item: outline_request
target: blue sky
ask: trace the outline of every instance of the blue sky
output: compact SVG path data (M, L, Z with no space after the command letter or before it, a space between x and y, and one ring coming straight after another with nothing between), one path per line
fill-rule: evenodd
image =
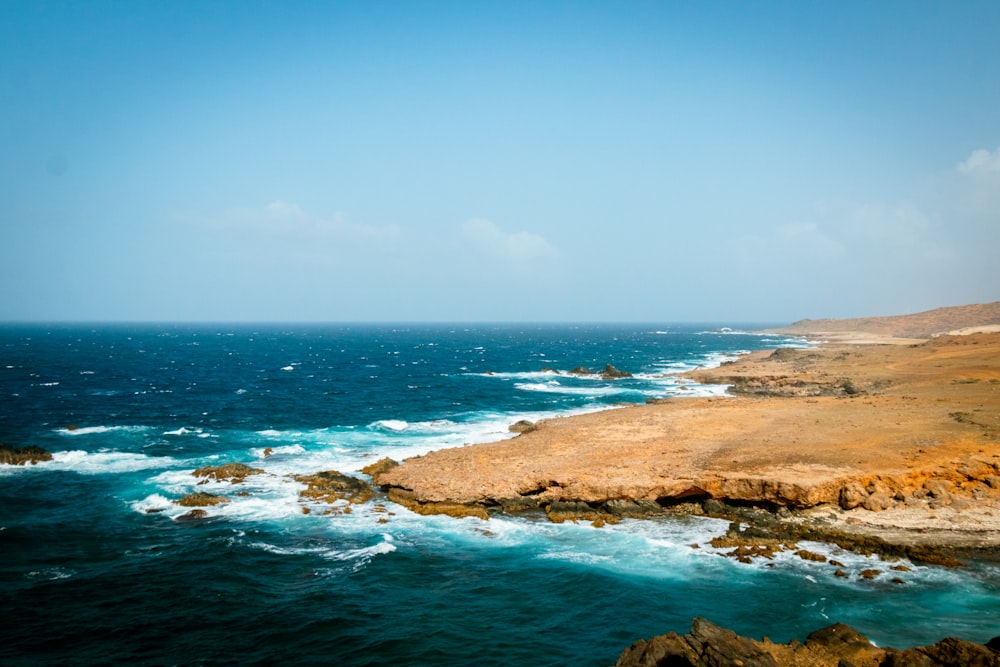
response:
M997 257L1000 239L1000 2L53 2L6 0L0 11L0 320L419 321L691 321L780 322L805 318L893 314L1000 299Z

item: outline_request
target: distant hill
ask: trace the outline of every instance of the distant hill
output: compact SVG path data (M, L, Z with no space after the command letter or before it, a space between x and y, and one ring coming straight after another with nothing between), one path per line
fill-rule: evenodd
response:
M844 319L804 319L782 328L770 330L774 332L796 335L824 333L863 333L904 338L929 338L935 335L952 332L968 333L960 330L988 327L1000 331L1000 301L986 304L976 304L943 308L907 315Z

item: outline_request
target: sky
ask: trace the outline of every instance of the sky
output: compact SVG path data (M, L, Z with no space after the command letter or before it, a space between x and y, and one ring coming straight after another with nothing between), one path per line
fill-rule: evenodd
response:
M741 2L630 1L380 2L129 1L69 2L6 0L0 4L0 321L497 322L789 322L803 318L905 314L939 307L1000 300L1000 3L935 1Z

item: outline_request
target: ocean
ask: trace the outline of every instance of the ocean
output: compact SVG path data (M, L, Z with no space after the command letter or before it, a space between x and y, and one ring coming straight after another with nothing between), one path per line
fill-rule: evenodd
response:
M417 515L380 497L349 509L301 499L294 476L330 470L361 476L361 468L384 457L400 460L438 449L511 437L512 422L607 409L660 397L724 395L725 387L697 385L676 376L684 370L721 363L745 351L808 343L755 333L746 325L168 325L7 325L0 328L0 444L45 447L55 458L35 465L0 467L0 664L9 665L445 665L608 666L634 640L687 629L697 615L746 635L788 641L835 622L848 623L882 646L909 647L951 636L982 642L1000 633L1000 565L977 561L960 570L914 565L893 584L888 576L865 581L857 572L887 564L822 544L802 545L840 559L850 577L835 578L832 567L785 554L750 566L723 557L706 543L727 528L723 521L695 517L624 521L616 525L554 524L533 516L495 516L488 521ZM239 484L195 478L193 469L233 461L265 470ZM229 498L195 519L174 502L194 490ZM569 373L576 367L602 370L609 363L634 377L611 380Z

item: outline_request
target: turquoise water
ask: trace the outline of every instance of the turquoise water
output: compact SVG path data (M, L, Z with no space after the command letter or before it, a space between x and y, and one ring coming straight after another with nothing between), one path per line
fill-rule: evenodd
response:
M205 326L6 327L0 330L0 441L16 446L39 445L55 453L51 463L0 469L0 662L7 664L208 664L607 665L635 639L687 628L696 614L749 635L784 641L837 621L848 623L885 646L927 644L949 635L982 642L999 633L1000 569L986 562L960 570L913 566L902 584L833 577L833 568L784 555L771 564L744 565L719 556L705 542L725 530L724 522L694 518L627 522L602 528L519 517L462 520L418 516L380 499L354 508L350 514L322 515L324 506L301 501L293 475L334 469L351 473L384 456L401 459L439 448L508 437L513 421L601 409L661 396L721 394L723 387L697 387L674 376L681 370L718 363L742 351L803 343L703 326L467 326L241 327ZM191 470L233 460L266 470L237 486L224 481L200 485ZM188 520L172 501L196 489L226 495L232 502L210 508L206 519ZM567 374L574 367L602 368L607 362L636 375L630 379L607 381ZM811 549L837 555L851 574L885 563L811 544Z

